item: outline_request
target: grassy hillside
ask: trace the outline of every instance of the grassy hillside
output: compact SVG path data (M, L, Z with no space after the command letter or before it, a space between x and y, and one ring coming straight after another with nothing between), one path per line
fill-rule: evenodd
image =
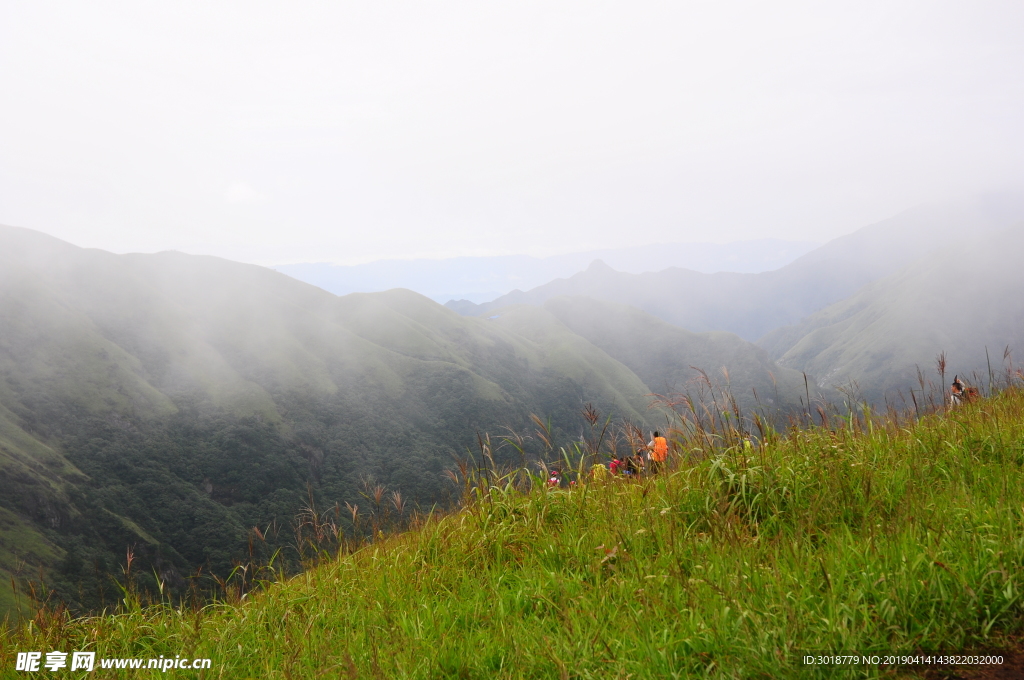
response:
M909 401L909 389L921 390L915 365L935 380L936 356L945 351L949 381L957 373L985 386L988 382L987 346L993 371L1001 375L1004 369L1004 349L1024 351L1024 269L1007 265L1006 253L1019 252L1024 245L1024 224L966 245L947 248L861 290L856 294L809 317L797 325L777 330L758 342L784 366L814 374L821 385L843 385L856 380L864 396L879 402L901 390Z
M706 274L676 267L643 274L626 274L597 261L587 271L528 290L512 292L483 305L474 305L465 301L449 303L452 309L467 315L487 314L499 307L512 304L540 305L556 296L584 296L630 305L675 325L694 332L725 331L753 342L775 329L800 322L805 317L829 305L840 302L866 284L890 274L965 235L978 235L1004 229L1024 217L1024 207L1018 197L992 197L964 206L946 205L922 206L833 240L775 271L752 274L724 272Z
M55 614L18 629L0 642L0 668L9 673L17 650L93 650L101 657L208 657L214 662L210 677L493 678L836 677L836 669L802 666L800 656L807 651L878 653L1003 649L1024 624L1021 575L1024 559L1024 394L1010 389L996 398L917 421L855 416L834 419L828 428L766 436L759 445L745 446L742 432L726 429L713 439L674 432L672 472L635 481L617 478L586 481L572 488L522 487L523 477L478 477L467 508L450 515L421 519L408 531L364 547L263 591L207 608L140 607L130 597L123 613L75 621ZM851 669L851 677L893 677L892 671L872 666Z

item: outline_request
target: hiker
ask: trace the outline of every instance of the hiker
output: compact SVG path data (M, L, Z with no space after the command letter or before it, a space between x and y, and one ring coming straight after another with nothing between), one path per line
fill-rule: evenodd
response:
M609 470L612 475L616 475L620 474L624 472L625 465L625 461L620 459L615 455L609 465Z
M644 449L641 448L632 456L627 457L625 463L624 475L632 477L638 477L644 468L644 456L643 458Z
M654 431L652 439L647 446L651 463L651 469L653 473L659 473L664 467L667 456L668 448L667 440L658 431Z
M551 488L555 488L560 487L561 483L560 470L555 468L550 471L550 475L548 481L548 486Z
M962 403L971 403L979 394L977 388L967 386L962 380L961 382L956 374L950 389L950 400L951 406L956 406Z

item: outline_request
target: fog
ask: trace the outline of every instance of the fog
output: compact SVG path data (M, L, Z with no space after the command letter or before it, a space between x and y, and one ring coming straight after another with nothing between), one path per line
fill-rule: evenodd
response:
M717 242L761 238L822 242L933 199L1018 188L1024 167L1023 116L1024 6L1014 2L798 3L480 3L242 3L98 4L3 3L0 12L0 222L38 229L77 244L120 252L175 249L267 264L306 262L360 263L378 259L518 254L536 256L684 241Z

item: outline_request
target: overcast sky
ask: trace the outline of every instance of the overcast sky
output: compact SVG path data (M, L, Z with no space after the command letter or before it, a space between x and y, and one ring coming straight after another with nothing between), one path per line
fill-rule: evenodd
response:
M725 241L761 237L824 241L924 201L1024 186L1024 2L1008 2L579 2L293 2L53 3L0 1L0 223L38 229L76 243L123 252L177 249L269 264L302 261L352 263L380 258L525 253L534 255L670 241Z

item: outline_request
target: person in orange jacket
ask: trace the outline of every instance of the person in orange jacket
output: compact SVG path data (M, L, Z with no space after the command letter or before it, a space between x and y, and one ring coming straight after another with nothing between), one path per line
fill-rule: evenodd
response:
M667 458L668 446L666 438L660 435L660 432L654 431L652 439L647 446L651 463L651 473L659 473L664 467Z

